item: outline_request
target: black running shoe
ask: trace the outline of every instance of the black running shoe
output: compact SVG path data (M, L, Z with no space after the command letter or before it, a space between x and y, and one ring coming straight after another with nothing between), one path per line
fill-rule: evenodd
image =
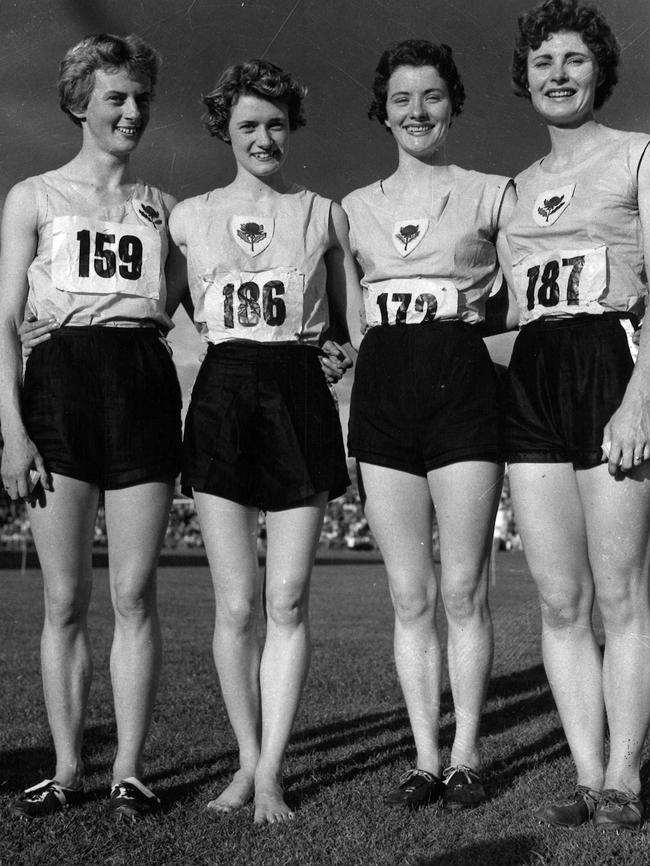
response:
M399 786L390 791L384 800L389 806L417 809L424 807L440 799L443 792L443 783L438 777L426 771L418 769L411 769L400 778Z
M563 802L548 804L540 807L533 812L533 816L540 822L558 826L577 827L591 820L597 808L601 796L601 792L578 784L571 799Z
M118 820L126 820L134 822L157 813L161 806L160 801L152 791L134 777L129 777L114 785L111 789L109 805L109 810L115 815Z
M14 816L30 819L44 817L57 813L72 805L76 805L82 801L84 795L83 786L74 789L64 787L55 780L47 779L24 791L23 795L10 806L10 811Z
M482 783L476 771L465 765L449 766L443 772L443 779L445 787L443 800L445 807L454 810L476 807L486 801L486 793Z

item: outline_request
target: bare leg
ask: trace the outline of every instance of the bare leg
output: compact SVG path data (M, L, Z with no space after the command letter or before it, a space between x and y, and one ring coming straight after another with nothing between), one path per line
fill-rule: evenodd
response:
M54 492L47 492L45 508L38 506L30 510L31 526L43 573L45 602L45 616L41 644L41 659L45 701L56 753L55 779L65 787L77 787L83 778L83 764L81 754L84 720L92 673L92 665L87 627L87 614L92 584L92 543L98 500L98 489L86 483L60 475L53 475Z
M451 753L451 766L465 765L477 771L480 767L479 740L480 721L490 675L493 655L493 632L488 600L489 566L495 516L501 492L503 473L501 465L487 462L468 461L450 465L429 473L429 483L435 504L440 536L441 570L441 587L448 623L448 664L456 718L456 731Z
M161 666L161 640L156 597L156 572L159 555L168 521L173 489L170 483L155 482L105 492L105 505L111 593L115 616L115 629L110 662L117 727L118 747L113 769L113 784L130 777L140 778L142 773L142 755L151 720Z
M267 634L260 667L262 726L261 752L255 775L255 824L283 822L294 815L284 801L282 787L282 769L284 757L307 675L310 660L309 587L315 553L322 525L327 496L324 492L316 496L303 505L279 511L269 511L267 515Z
M646 464L623 480L615 480L609 474L605 465L577 473L586 515L589 549L599 605L602 614L606 639L603 663L603 689L610 736L610 753L603 787L638 794L641 788L640 775L641 752L650 722L650 607L648 583L648 562L650 531L650 467Z
M583 507L575 472L570 464L537 464L515 463L509 469L514 509L528 563L540 595L542 615L542 645L545 668L577 771L578 784L597 791L602 788L604 773L604 710L601 657L591 620L594 595L594 584L589 560Z
M441 657L439 641L435 626L435 613L437 598L437 584L434 566L432 543L433 506L427 479L415 475L379 466L362 463L361 469L367 497L365 513L381 551L388 574L389 585L395 613L394 649L396 666L415 742L418 768L439 777L441 771L438 739L441 679Z
M216 496L195 492L195 498L214 585L216 609L213 648L214 659L227 712L238 744L240 765L231 782L219 796L207 804L211 810L227 813L238 810L253 797L254 781L261 748L261 713L259 680L260 650L258 627L260 604L260 579L257 555L257 508L250 508Z

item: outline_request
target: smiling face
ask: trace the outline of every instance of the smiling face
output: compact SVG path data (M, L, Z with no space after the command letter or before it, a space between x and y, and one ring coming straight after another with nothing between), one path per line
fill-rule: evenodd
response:
M85 118L83 125L85 136L103 151L117 155L128 155L137 145L149 121L151 94L150 83L148 79L133 80L125 69L112 72L99 69L95 72L94 87L85 110L73 112L76 116Z
M399 66L392 74L388 83L386 103L386 124L391 130L400 150L419 159L429 160L445 142L451 121L451 102L447 85L434 66Z
M527 62L527 75L531 101L536 111L549 123L560 126L577 126L593 117L595 95L599 77L598 66L593 54L578 33L570 31L561 31L553 34L536 49L529 52Z
M273 102L253 95L243 94L231 110L228 128L229 138L238 168L262 180L271 176L279 171L287 157L290 133L288 111L287 106L281 102Z

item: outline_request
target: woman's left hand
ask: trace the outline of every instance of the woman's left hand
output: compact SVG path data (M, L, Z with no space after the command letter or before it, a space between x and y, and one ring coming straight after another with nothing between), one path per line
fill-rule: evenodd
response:
M619 471L628 472L650 458L650 396L635 389L630 392L629 387L622 403L605 427L603 437L603 454L608 463L609 474L613 476Z
M330 385L338 382L342 378L346 371L353 366L353 361L343 347L339 344L332 340L326 340L321 347L322 354L319 359L327 381Z

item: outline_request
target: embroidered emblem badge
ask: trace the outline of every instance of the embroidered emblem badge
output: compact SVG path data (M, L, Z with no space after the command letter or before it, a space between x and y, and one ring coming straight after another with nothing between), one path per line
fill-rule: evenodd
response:
M274 229L274 219L270 217L241 216L236 215L231 218L231 233L237 244L251 256L255 256L264 251L270 244Z
M426 233L429 223L429 219L407 219L395 222L392 235L393 245L402 257L409 255L419 244Z
M543 228L551 225L556 222L569 205L574 193L575 187L575 183L567 186L542 192L537 198L533 206L533 218L536 224Z
M154 207L140 200L133 200L133 207L138 218L144 223L158 229L163 223L162 217L159 211Z

